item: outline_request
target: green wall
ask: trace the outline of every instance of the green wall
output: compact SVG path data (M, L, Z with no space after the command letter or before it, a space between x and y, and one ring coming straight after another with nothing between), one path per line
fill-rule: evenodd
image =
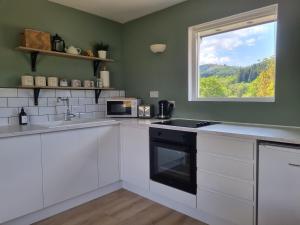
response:
M74 45L77 47L90 50L94 43L103 41L110 44L112 51L112 56L117 62L108 65L111 72L112 85L117 88L123 88L123 77L121 63L121 52L122 48L121 31L121 24L76 10L69 8L43 0L0 0L0 87L14 87L20 84L20 76L25 73L32 74L55 75L69 79L78 78L82 80L87 79L93 79L92 61L77 60L64 58L44 56L39 57L36 74L31 72L29 61L29 54L25 54L14 50L20 44L20 39L19 35L24 28L31 28L58 34L63 37L68 45Z
M176 101L175 116L180 117L226 121L291 125L300 126L300 75L299 71L300 61L300 0L294 0L220 0L190 0L186 2L128 23L123 28L123 46L125 77L125 85L127 94L140 97L156 105L157 99L149 99L149 90L156 90L160 91L160 99L164 98ZM217 19L275 3L279 3L278 38L277 53L277 76L276 103L249 103L227 102L188 102L187 77L188 67L187 63L188 55L187 49L188 39L187 30L189 26ZM166 42L168 51L161 55L155 55L150 52L149 45L155 42Z

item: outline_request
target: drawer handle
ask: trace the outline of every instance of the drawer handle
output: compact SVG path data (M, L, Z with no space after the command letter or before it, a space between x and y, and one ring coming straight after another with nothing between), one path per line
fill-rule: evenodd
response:
M294 167L300 167L300 164L289 163L288 165Z

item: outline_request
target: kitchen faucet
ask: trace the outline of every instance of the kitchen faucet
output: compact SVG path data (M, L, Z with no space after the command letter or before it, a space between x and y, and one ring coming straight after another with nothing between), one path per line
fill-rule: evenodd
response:
M72 118L76 117L76 115L71 113L70 108L69 98L67 96L66 98L58 97L57 100L57 102L66 102L67 108L67 110L65 114L65 118L64 116L65 121L71 121Z

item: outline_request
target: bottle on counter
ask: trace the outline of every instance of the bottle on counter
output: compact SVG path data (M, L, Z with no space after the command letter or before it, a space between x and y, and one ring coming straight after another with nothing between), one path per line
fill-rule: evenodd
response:
M28 117L24 110L23 106L21 109L21 112L19 114L19 124L22 125L27 125L28 123Z

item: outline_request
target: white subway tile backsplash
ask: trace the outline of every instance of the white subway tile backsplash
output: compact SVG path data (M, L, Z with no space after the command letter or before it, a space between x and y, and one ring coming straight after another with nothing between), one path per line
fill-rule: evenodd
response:
M8 98L8 107L25 107L29 105L29 101L28 98Z
M0 126L5 126L9 125L9 121L8 118L0 118Z
M38 109L38 113L39 115L43 115L56 114L56 108L54 107L39 107Z
M126 91L122 90L120 92L120 97L125 97L125 92Z
M39 98L38 101L38 106L47 106L47 98ZM29 106L35 106L34 103L34 98L29 98Z
M70 90L56 90L56 97L71 97L71 94Z
M93 100L95 99L91 98L79 98L79 105L94 104L94 101Z
M0 107L7 107L7 98L0 98Z
M71 96L74 97L85 97L85 91L83 90L71 90Z
M18 114L18 108L0 108L0 117L10 117L17 116Z
M39 112L38 107L24 107L24 109L26 113L28 116L31 115L39 115ZM21 110L21 108L19 108L18 111L19 113Z
M95 112L99 111L99 105L86 105L86 112Z
M49 97L55 97L56 95L56 94L55 90L48 90L42 89L44 90L40 90L39 98L40 97L44 98Z
M48 116L49 115L44 115L42 116L30 116L29 119L30 123L40 123L47 122L49 121Z
M17 97L17 89L15 88L0 88L0 97Z
M17 93L18 97L25 97L30 98L28 97L33 97L33 90L31 89L17 89Z
M71 112L83 118L103 118L105 115L105 102L107 98L125 95L125 91L111 90L102 91L98 104L95 104L95 92L92 90L41 90L39 95L38 106L34 106L33 89L11 88L0 88L0 126L14 125L19 123L18 118L18 114L23 106L25 111L29 117L29 121L32 123L46 122L50 120L63 120L67 109L65 102L57 102L57 97L69 97Z

